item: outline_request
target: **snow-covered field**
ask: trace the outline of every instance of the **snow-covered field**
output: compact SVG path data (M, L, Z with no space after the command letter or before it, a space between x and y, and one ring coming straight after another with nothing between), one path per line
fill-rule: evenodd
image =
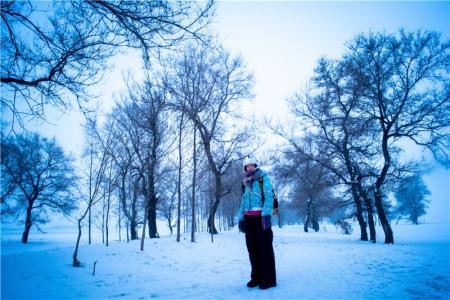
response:
M184 235L182 242L177 243L174 236L165 236L158 239L146 240L145 251L140 251L140 241L124 242L112 241L109 247L96 243L90 246L85 242L81 243L79 259L86 264L84 268L71 268L71 259L75 242L75 234L61 231L52 233L40 234L33 232L27 245L20 244L20 233L2 230L1 259L1 299L148 299L152 298L171 299L450 299L450 226L441 224L403 225L393 226L396 240L396 245L384 245L382 230L378 229L378 244L358 241L358 233L348 236L340 234L333 225L323 225L320 233L304 233L301 226L274 228L274 246L276 258L278 287L267 290L250 289L245 286L250 270L244 236L235 230L216 235L213 244L208 234L199 234L197 243L191 243L189 234ZM98 261L94 277L92 271L94 261Z

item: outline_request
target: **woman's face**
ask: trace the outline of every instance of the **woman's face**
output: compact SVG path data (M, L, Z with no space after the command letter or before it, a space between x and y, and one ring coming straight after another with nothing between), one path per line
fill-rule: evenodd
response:
M251 172L255 170L256 169L256 165L252 164L245 166L246 173L247 172Z

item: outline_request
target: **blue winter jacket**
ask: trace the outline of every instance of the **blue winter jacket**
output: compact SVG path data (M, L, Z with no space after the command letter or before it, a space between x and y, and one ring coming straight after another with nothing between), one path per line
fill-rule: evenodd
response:
M254 180L252 184L252 188L247 184L245 187L245 191L242 197L240 208L238 214L238 220L244 220L244 211L254 210L257 208L262 208L262 216L269 215L271 216L273 211L273 199L272 186L269 178L266 172L265 172L260 169L258 169L255 174ZM262 203L261 190L259 185L259 181L258 176L261 176L263 179L263 187L265 199L264 202L264 207Z

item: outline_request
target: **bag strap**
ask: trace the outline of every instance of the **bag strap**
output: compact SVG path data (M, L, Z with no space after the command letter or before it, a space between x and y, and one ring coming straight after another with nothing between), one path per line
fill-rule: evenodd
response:
M259 184L261 192L262 202L264 206L265 197L263 187L263 178L261 175L259 178Z

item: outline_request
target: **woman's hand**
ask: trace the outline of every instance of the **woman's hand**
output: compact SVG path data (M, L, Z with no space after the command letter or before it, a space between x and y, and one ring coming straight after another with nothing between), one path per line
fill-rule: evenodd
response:
M240 220L238 223L238 225L239 231L245 233L246 229L245 226L245 222L244 220Z
M267 216L262 216L262 224L263 230L267 230L267 229L271 228L271 216L269 215L265 215Z

